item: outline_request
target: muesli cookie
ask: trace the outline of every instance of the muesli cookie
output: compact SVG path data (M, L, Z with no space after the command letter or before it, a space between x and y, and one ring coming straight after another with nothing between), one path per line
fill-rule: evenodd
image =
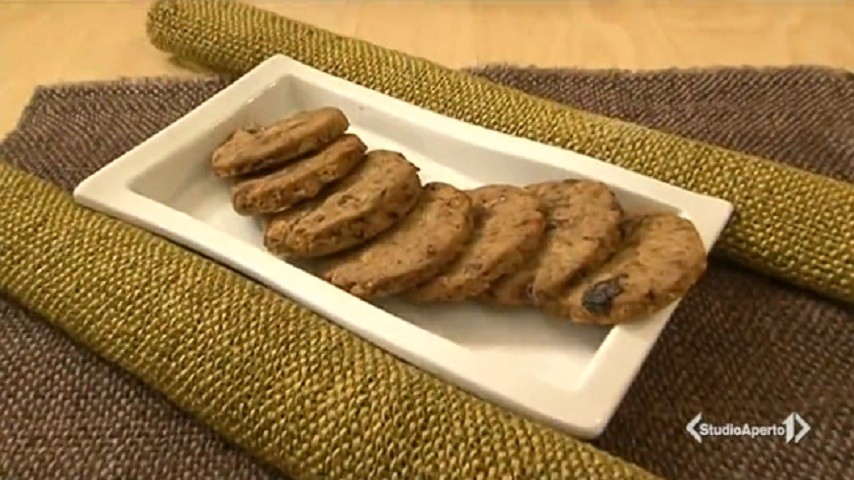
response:
M705 271L707 264L707 255L701 238L691 222L678 216L670 214L656 214L643 216L631 222L627 238L616 254L604 264L581 279L555 300L545 303L542 307L545 312L580 323L611 325L632 321L662 308L684 295Z
M368 147L354 134L345 134L322 149L304 158L300 159L273 172L238 181L232 188L232 202L234 210L241 215L257 215L274 213L284 211L300 201L315 197L327 185L340 179L346 175L361 162Z
M230 136L213 154L211 162L215 175L222 178L239 176L265 170L285 164L303 155L321 148L341 136L349 127L349 121L340 109L332 107L325 107L319 109L302 111L269 125L239 129Z
M473 202L475 209L475 225L473 235L460 256L438 275L407 294L409 300L418 302L459 301L474 297L487 289L495 280L520 268L539 245L545 229L545 221L540 202L536 196L522 188L508 185L489 185L466 192Z
M270 252L283 257L306 258L330 255L364 243L390 228L404 217L417 204L422 188L417 167L396 151L375 150L369 151L360 165L317 197L303 202L286 211L273 215L268 219L264 237L265 246Z
M474 219L474 210L471 199L462 191L450 185L436 182L426 185L417 206L399 224L367 244L330 261L320 269L320 276L340 288L364 299L384 297L406 291L434 276L459 256L472 234Z
M620 224L623 218L623 211L613 192L604 183L588 180L565 180L532 184L525 188L540 199L546 211L546 233L541 247L525 266L515 272L501 278L480 298L491 303L506 305L529 305L544 301L560 292L568 283L586 270L597 266L614 253L621 239Z

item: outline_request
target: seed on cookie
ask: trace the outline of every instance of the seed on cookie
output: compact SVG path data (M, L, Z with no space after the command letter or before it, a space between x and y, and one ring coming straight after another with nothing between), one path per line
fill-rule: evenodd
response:
M489 185L466 192L473 202L475 209L475 223L473 235L461 255L437 276L432 278L407 294L410 300L418 302L449 302L460 301L477 296L488 288L493 281L520 268L539 245L544 233L545 221L538 198L522 188L508 185Z
M644 216L632 221L628 235L616 254L600 267L593 270L571 286L557 298L544 303L542 307L545 312L580 323L610 325L632 321L661 309L682 296L694 285L707 267L707 256L702 240L691 222L673 214L654 214Z
M402 219L417 204L422 188L417 167L411 163L400 153L382 150L369 151L361 163L342 179L332 184L314 198L302 202L283 212L272 215L268 220L265 230L264 241L266 248L276 255L293 258L308 258L330 255L361 244L387 230Z
M346 175L361 162L368 147L354 134L345 134L322 149L304 158L300 159L273 172L241 180L232 187L232 202L234 210L241 215L254 215L269 214L284 211L300 201L315 197L327 185L340 179Z
M340 288L364 299L384 297L406 291L435 276L460 255L472 233L474 220L474 207L469 196L451 185L435 182L426 185L417 205L400 223L371 242L330 261L320 269L321 277Z
M333 107L325 107L314 110L301 111L270 125L240 129L233 133L213 154L211 162L215 175L222 178L239 176L261 171L286 164L299 157L327 145L342 135L349 127L349 121L341 110Z
M477 299L485 303L501 306L528 306L532 304L531 293L531 288L534 280L536 269L536 259L539 255L539 252L535 252L533 258L528 259L522 267L516 271L501 277L486 290L477 296Z
M525 187L542 201L546 215L546 232L542 245L535 255L520 269L499 279L480 298L490 303L505 305L530 305L544 301L560 292L562 288L585 271L599 265L615 252L621 239L620 225L623 218L623 211L612 191L604 183L588 180L564 180L533 184Z

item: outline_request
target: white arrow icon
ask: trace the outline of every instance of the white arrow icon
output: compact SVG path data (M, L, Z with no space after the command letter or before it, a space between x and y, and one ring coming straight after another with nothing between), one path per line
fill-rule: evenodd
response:
M811 431L811 428L801 416L797 414L793 414L795 419L801 428L801 430L796 436L794 440L796 444L809 432Z
M806 422L799 414L793 412L785 419L783 423L786 429L786 443L792 443L790 442L798 443L807 433L811 431L811 427Z
M702 418L702 413L700 412L687 424L686 429L689 434L699 443L702 443L702 438L696 430L696 426L701 422Z

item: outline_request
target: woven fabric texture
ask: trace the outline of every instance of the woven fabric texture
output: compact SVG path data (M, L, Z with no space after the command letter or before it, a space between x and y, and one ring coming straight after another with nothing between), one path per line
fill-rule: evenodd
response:
M57 187L2 163L0 169L0 226L0 284L7 295L61 328L71 337L128 370L222 434L297 479L543 478L650 479L654 476L579 441L510 414L426 374L267 289L155 235L81 207Z
M756 156L783 162L792 166L850 183L854 181L854 73L837 69L813 67L718 68L634 72L617 70L593 70L526 68L498 65L488 65L465 70L475 75L537 96L554 100L580 109Z
M670 479L784 479L847 478L852 470L852 386L842 381L854 367L854 324L846 308L715 258L706 277L681 305L608 429L595 445ZM0 391L0 446L0 471L21 478L279 478L241 453L120 368L105 363L40 320L4 304L0 318L0 375L11 387ZM836 110L851 110L850 96L805 106L803 98L824 98L826 85L843 94L854 88L850 78L817 69L743 70L650 73L557 71L492 67L472 72L554 99L586 107L621 118L635 118L709 141L726 142L824 174L851 174L851 150L808 140ZM228 84L224 79L186 80L150 79L38 89L16 129L0 147L0 156L67 191L106 162L118 156ZM715 438L698 445L684 430L684 424L700 410L711 423L776 424L792 411L799 411L814 428L800 445L785 445L781 439ZM711 118L719 118L718 110L733 113L730 132L725 122L703 124L701 116L650 99L645 110L611 95L614 90L650 91L665 97L678 90ZM740 88L744 98L756 98L746 118L807 108L803 122L745 122L727 93ZM168 348L134 338L125 351L98 350L126 365ZM180 390L181 405L195 414L211 393ZM205 360L181 350L173 368L189 370ZM80 330L79 318L56 315L48 322L72 332ZM170 322L168 307L148 314L147 321ZM52 277L55 270L44 265L31 282ZM235 379L223 377L217 389L233 389ZM830 151L827 157L809 157L810 150ZM785 138L781 143L759 141L763 137ZM68 225L57 233L82 230ZM492 456L512 455L496 448ZM409 388L398 378L397 389ZM96 291L83 289L77 298ZM349 425L347 415L337 425Z
M114 480L119 479L282 479L279 473L228 443L125 370L103 360L97 354L63 334L35 313L27 312L0 296L0 480L52 479ZM16 127L0 146L0 156L28 171L69 191L88 175L215 93L225 82L183 80L179 82L150 81L68 88L38 88ZM0 227L0 236L7 242L6 231ZM11 205L0 203L0 209L10 209ZM0 283L0 292L7 292L7 286Z
M716 252L753 269L847 302L854 302L854 228L846 228L854 223L854 185L755 157L593 114L533 96L417 58L351 38L347 38L256 8L232 1L212 2L204 0L157 0L150 10L148 31L154 46L216 70L240 74L249 70L270 56L281 52L311 66L443 114L503 132L571 149L648 175L678 186L730 200L737 210L716 248Z

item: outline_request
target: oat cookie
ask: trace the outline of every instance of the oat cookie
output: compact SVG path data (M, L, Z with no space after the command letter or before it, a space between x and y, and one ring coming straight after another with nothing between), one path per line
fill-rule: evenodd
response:
M493 281L520 268L539 245L545 229L545 220L538 197L522 188L508 185L489 185L466 192L472 200L475 208L475 225L473 235L460 256L436 277L419 286L408 294L410 300L421 302L443 301L447 302L460 301L474 297L487 289Z
M320 109L298 112L271 125L241 129L232 134L213 154L211 162L215 176L224 178L249 174L285 164L304 154L314 151L330 143L344 133L349 127L349 121L340 109L332 107L325 107Z
M525 187L540 198L546 210L546 233L542 245L535 256L521 269L498 280L481 298L487 302L505 305L529 305L544 301L557 294L572 280L588 269L598 266L616 251L622 237L620 227L624 214L613 192L604 183L587 180L565 180L534 184Z
M257 215L274 213L286 210L298 202L314 197L320 193L323 187L347 175L364 157L367 147L355 134L345 134L322 149L304 158L287 165L273 172L238 181L232 188L232 202L234 210L240 215Z
M707 256L702 240L691 222L678 216L670 214L656 214L641 217L632 223L627 237L617 253L604 264L573 285L556 300L543 304L543 310L553 315L571 319L576 322L607 325L623 323L642 317L664 307L685 294L707 268Z
M436 182L426 185L417 206L399 224L367 244L332 260L319 271L322 278L356 296L368 299L388 296L406 291L434 276L459 256L472 234L474 219L474 210L471 199L463 192L450 185Z
M422 187L417 168L399 153L382 150L369 151L359 166L318 196L296 205L292 209L270 216L265 229L264 243L269 251L279 256L297 258L308 258L334 254L366 242L391 227L405 216L416 204L421 193Z

